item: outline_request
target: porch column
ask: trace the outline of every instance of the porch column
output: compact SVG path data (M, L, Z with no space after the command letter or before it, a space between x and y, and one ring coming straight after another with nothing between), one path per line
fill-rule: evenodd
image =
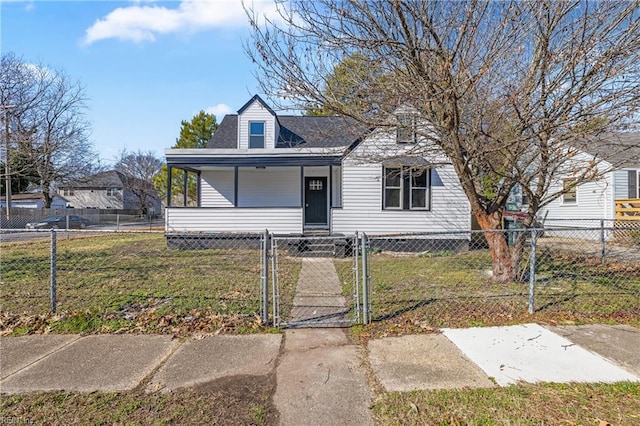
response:
M201 172L199 169L197 172L197 192L196 196L197 198L196 202L197 202L196 206L199 207L201 207Z
M234 207L238 207L238 177L239 171L238 166L234 166L234 199L233 201Z
M183 207L187 207L187 198L188 180L188 171L185 169L183 169Z
M172 172L173 168L169 165L167 168L167 189L166 187L167 193L167 207L171 207L172 205L171 201L172 197Z
M329 164L329 177L328 181L329 191L329 209L330 211L333 206L333 166ZM329 216L331 213L331 211L330 213L329 211Z
M305 202L304 195L305 191L304 172L304 166L300 166L300 190L301 190L300 194L300 198L301 208L305 209L304 208L305 206Z

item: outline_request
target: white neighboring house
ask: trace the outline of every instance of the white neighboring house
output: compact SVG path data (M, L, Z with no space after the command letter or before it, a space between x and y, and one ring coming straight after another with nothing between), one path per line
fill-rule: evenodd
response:
M33 193L27 193L11 194L11 208L44 209L44 200L42 194L37 192ZM52 209L69 207L67 200L60 196L55 195L52 198L51 207ZM0 208L6 208L6 197L0 197Z
M167 234L196 232L205 233L252 233L268 231L278 234L303 235L308 233L349 234L359 231L374 234L391 234L405 232L470 231L470 206L453 168L443 156L437 161L411 157L405 154L420 143L415 133L398 128L368 130L348 119L338 116L307 116L277 115L257 94L235 114L225 116L206 149L167 149L165 153L169 172L177 170L197 175L198 192L197 207L166 206L165 215Z
M594 156L602 160L598 165L599 170L609 170L600 179L578 185L542 209L539 214L547 222L559 225L591 227L599 226L599 221L603 219L609 221L616 219L640 220L640 133L623 133L609 136L601 145L592 147L594 152L581 154L584 161L590 161ZM570 189L573 177L568 173L559 179L550 190L554 192L560 191L563 187ZM635 207L638 211L634 212Z

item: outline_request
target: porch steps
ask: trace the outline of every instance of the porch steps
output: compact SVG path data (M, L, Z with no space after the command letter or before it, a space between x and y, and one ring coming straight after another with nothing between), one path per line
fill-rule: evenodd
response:
M329 257L345 257L351 255L351 251L352 239L347 237L333 236L332 237L326 236L306 236L306 235L289 242L288 247L288 251L291 256L302 257L331 258Z

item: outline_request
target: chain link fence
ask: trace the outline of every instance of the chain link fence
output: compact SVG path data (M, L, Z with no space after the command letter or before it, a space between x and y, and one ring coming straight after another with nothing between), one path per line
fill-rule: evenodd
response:
M499 283L494 274L495 263L487 243L487 232L415 234L368 236L372 307L371 317L374 321L397 320L423 326L444 327L509 324L527 321L635 321L640 317L640 246L615 238L617 228L558 228L553 229L494 231L507 241L506 262L501 263L510 279Z
M1 310L5 315L5 321L22 316L43 316L51 312L58 314L56 318L65 320L42 325L72 331L135 331L170 332L183 329L213 332L228 328L239 329L257 327L261 324L261 302L263 298L261 285L262 262L259 235L248 234L220 240L203 235L166 236L161 232L86 230L38 230L2 231L0 241Z
M79 228L124 230L129 229L163 230L164 226L164 219L159 216L142 215L138 212L133 210L69 209L46 209L12 208L8 217L4 207L0 211L0 229L22 229L34 227L41 229L64 229Z
M0 333L60 331L64 332L103 331L178 333L182 332L261 329L265 325L291 325L296 323L353 322L398 322L418 327L493 325L535 321L552 322L637 322L640 317L640 245L616 237L620 227L546 227L538 230L518 229L495 231L507 244L509 279L498 282L485 231L418 234L339 236L276 236L269 234L166 234L152 231L74 230L0 230Z

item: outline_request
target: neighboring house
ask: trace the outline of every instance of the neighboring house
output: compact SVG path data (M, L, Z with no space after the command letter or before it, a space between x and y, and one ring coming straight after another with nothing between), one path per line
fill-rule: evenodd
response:
M608 171L599 179L573 187L571 174L567 173L551 188L552 192L561 191L564 186L567 192L540 211L540 216L557 225L563 220L583 221L584 226L594 226L593 220L634 219L640 220L640 133L622 133L608 136L600 143L595 143L589 150L589 154L581 154L584 161L590 161L594 156L602 161L598 165L600 171ZM632 211L634 206L639 209L637 213ZM580 223L576 221L573 225Z
M225 116L206 149L169 149L165 151L168 169L197 174L198 180L198 207L177 207L169 205L165 211L167 233L199 232L212 234L234 232L263 232L267 229L276 234L303 235L309 233L320 233L349 235L357 231L373 234L390 234L408 232L468 231L470 227L470 207L453 168L444 156L427 160L406 155L420 143L415 134L405 128L365 129L348 119L337 116L305 116L277 115L259 96L255 96L236 113ZM467 234L440 238L469 239ZM408 119L404 113L398 120Z
M144 200L145 206L141 205L141 199L131 187L132 186L127 177L120 172L113 170L95 174L84 179L69 184L59 185L58 194L64 197L71 208L108 209L146 211L147 209L155 214L161 212L161 203L156 191L152 187L151 183L137 181L138 185L145 188L145 193L150 195Z
M12 208L19 208L40 209L44 208L44 200L41 193L20 193L11 195L11 204ZM52 199L51 206L50 208L65 208L69 205L66 199L55 194ZM6 208L6 197L2 196L0 200L0 208Z

